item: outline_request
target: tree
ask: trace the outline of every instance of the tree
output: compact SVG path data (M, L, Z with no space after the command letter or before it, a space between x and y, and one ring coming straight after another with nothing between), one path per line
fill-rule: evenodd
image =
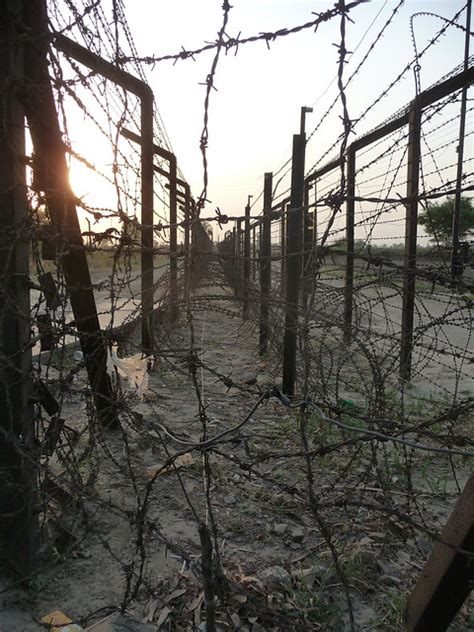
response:
M431 236L432 240L447 243L451 242L452 238L452 226L454 206L454 198L449 198L445 201L440 203L429 204L426 210L419 214L418 220L419 224L423 226L427 234ZM471 233L474 229L474 208L471 198L462 197L460 206L459 229L459 238L461 239Z

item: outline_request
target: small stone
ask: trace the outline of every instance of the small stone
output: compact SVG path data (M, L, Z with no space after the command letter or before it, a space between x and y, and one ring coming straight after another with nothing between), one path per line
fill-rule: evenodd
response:
M258 578L266 587L277 588L282 587L286 587L290 586L291 582L291 576L283 567L279 566L275 566L266 569L259 574Z
M232 615L231 613L231 618L232 622L235 627L239 628L241 624L241 621L239 616L237 613L233 613Z
M293 527L291 531L291 535L293 542L298 543L300 543L304 541L305 535L304 531L302 527Z
M237 483L241 481L241 476L239 474L235 474L234 476L233 474L232 480Z
M285 534L287 530L288 526L283 523L279 523L281 524L274 524L272 528L272 532L277 535L281 536Z
M224 497L224 503L227 505L235 505L237 501L236 496L233 494L228 494L228 495Z

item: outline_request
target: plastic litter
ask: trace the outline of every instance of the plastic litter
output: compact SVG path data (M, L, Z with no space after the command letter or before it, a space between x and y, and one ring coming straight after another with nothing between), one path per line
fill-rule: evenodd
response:
M148 388L148 371L149 357L141 357L141 354L136 354L128 358L119 358L116 350L113 346L108 352L107 363L107 371L113 381L116 380L117 372L120 377L128 379L129 387L142 399Z

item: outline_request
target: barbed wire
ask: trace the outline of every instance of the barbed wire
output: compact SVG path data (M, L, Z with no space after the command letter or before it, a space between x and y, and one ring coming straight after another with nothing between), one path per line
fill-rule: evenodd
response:
M474 449L470 420L472 413L472 263L467 257L457 277L448 273L445 260L450 240L419 246L416 263L407 260L403 249L385 246L391 240L405 241L406 207L416 200L422 213L457 191L453 154L456 93L427 108L422 117L421 187L410 194L405 173L408 138L403 129L360 151L355 172L356 195L349 194L346 159L354 111L345 89L355 73L345 80L348 14L361 2L341 2L306 25L233 41L226 35L230 4L224 2L221 30L209 49L215 53L206 82L200 150L203 160L203 190L197 200L179 183L177 221L171 221L166 161L157 161L154 223L141 221L140 146L119 133L140 129L137 101L53 49L50 72L61 123L61 151L106 182L111 193L103 203L98 193L72 201L81 214L82 242L71 239L71 226L51 223L50 192L43 189L38 171L45 156L35 148L25 159L28 170L28 214L1 230L0 250L10 262L20 243L31 243L30 274L23 277L31 292L30 306L13 298L2 258L2 318L28 319L31 332L12 354L0 352L1 375L33 383L34 447L11 425L0 423L0 436L38 476L38 508L45 555L42 576L52 578L61 562L73 579L89 553L99 573L87 571L88 601L73 612L83 625L115 611L184 630L205 618L208 631L221 620L231 625L257 617L266 628L355 630L361 623L357 602L370 600L386 618L393 608L382 587L385 575L360 554L370 552L386 564L397 547L410 548L411 561L422 564L425 554L417 543L421 537L440 540L439 501L452 503L469 471ZM201 216L210 180L206 158L210 126L209 105L220 55L244 42L273 40L323 23L339 18L338 99L342 103L339 167L319 178L316 199L292 209L274 199L270 213L270 255L262 255L261 217L231 216L217 208L212 217ZM145 78L127 23L123 0L113 0L109 17L102 3L50 2L52 30L82 37L95 52ZM112 390L106 405L118 415L116 430L101 425L78 336L81 319L71 308L71 293L77 289L63 263L66 256L85 257L90 277L80 288L94 297ZM296 390L293 399L280 389L285 326L289 217L303 216L306 236L300 251L302 290L296 327ZM323 562L335 581L315 580L309 588L323 609L335 601L339 607L316 617L298 601L305 590L296 568L285 587L265 584L261 568L298 565L306 571L306 562ZM415 279L411 383L398 375L406 277ZM95 145L84 149L76 138L74 113L107 145L110 164L100 166ZM271 272L267 317L268 350L259 356L263 265L269 261ZM143 312L142 254L153 254L153 317ZM474 190L472 155L464 156L463 197ZM347 243L347 206L354 204L354 244ZM178 580L158 577L165 552ZM163 147L171 147L159 122L155 120L155 140ZM349 288L352 312L351 341L345 343ZM16 360L32 350L32 369L17 368ZM212 225L230 229L218 245L212 238ZM150 318L151 349L143 346L143 323ZM374 50L395 16L393 12L364 57ZM279 537L264 525L279 525L285 516L285 534ZM22 511L16 504L1 513L10 519ZM177 265L177 292L172 289L171 261ZM155 240L144 246L141 235L152 229ZM414 579L413 569L408 561L401 572ZM289 550L300 560L283 562ZM69 588L53 598L66 600ZM266 544L276 552L266 558ZM14 582L0 592L7 596Z
M194 59L196 56L208 51L224 49L227 52L232 49L236 49L236 55L238 52L238 48L243 45L260 41L264 41L269 49L270 44L279 38L298 33L310 29L317 29L319 25L332 19L340 14L341 9L338 3L334 8L317 14L315 19L294 27L285 28L270 32L262 32L256 35L241 38L240 34L236 37L229 37L225 32L225 28L222 34L222 39L218 38L216 42L208 43L201 47L191 50L182 49L180 52L161 56L125 57L121 58L122 62L135 61L154 66L152 65L164 61L172 61L176 62L180 60ZM354 0L345 7L345 11L350 11L360 5L367 2L367 0ZM227 39L223 39L225 34Z

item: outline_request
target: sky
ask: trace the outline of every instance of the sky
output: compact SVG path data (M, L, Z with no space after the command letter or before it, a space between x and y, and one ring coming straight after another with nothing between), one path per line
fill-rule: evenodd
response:
M275 171L290 157L293 134L298 132L301 105L314 106L314 113L307 116L307 132L311 131L337 92L335 78L337 71L340 19L336 18L318 29L283 37L272 43L269 51L264 41L241 46L236 56L231 52L220 59L211 96L209 123L209 212L216 205L231 215L241 215L249 193L256 198L261 189L264 171ZM204 82L210 68L214 52L199 55L195 61L161 62L146 70L159 110L184 175L189 180L196 196L202 191L202 165L199 143L203 122ZM221 0L175 0L171 3L160 0L127 0L127 15L140 54L158 56L198 47L205 42L214 41L222 20ZM409 17L418 12L432 12L450 18L466 3L458 0L422 1L407 0L354 82L348 94L349 116L356 118L400 72L414 54ZM314 19L314 13L333 7L332 2L299 0L234 0L226 32L231 36L244 36L297 25ZM350 14L355 23L347 25L346 48L353 52L345 69L347 76L354 69L398 3L393 0L373 0L354 9ZM420 61L422 90L463 61L464 33L457 29L453 29ZM400 83L356 129L362 133L382 121L413 98L415 87L411 70ZM342 129L339 117L343 112L338 104L332 117L307 148L307 166L315 162ZM444 23L426 14L413 19L416 43L419 52Z
M267 47L265 42L249 43L220 56L209 106L209 139L207 152L209 183L205 216L212 216L216 207L231 216L242 215L249 194L253 196L252 215L260 214L264 172L277 170L291 157L292 135L299 132L300 106L313 106L314 112L307 115L306 129L309 136L337 94L338 45L340 38L340 21L338 17L313 29L279 38ZM203 126L205 83L216 51L210 51L187 60L165 61L145 66L146 77L154 92L156 104L182 171L197 199L203 189L203 165L199 145ZM386 32L346 90L349 116L355 121L395 79L414 55L414 43L420 52L445 23L428 12L450 18L465 5L464 0L405 0ZM140 56L160 56L200 47L206 42L215 41L222 22L222 0L124 0L127 19ZM335 3L323 0L233 0L226 32L231 37L243 37L294 26L313 20L316 13L332 8ZM372 0L351 10L346 34L347 62L343 71L346 78L351 76L400 0ZM420 87L424 90L463 61L465 33L452 27L420 60ZM356 136L365 133L412 100L415 94L414 76L411 69L355 127ZM306 163L307 169L326 155L322 163L336 155L339 149L328 150L342 130L342 108L339 102L307 144ZM288 178L279 185L276 193L282 193L288 185ZM75 171L77 188L81 189L81 179ZM448 164L454 161L454 155L444 156ZM75 135L80 142L81 129Z

